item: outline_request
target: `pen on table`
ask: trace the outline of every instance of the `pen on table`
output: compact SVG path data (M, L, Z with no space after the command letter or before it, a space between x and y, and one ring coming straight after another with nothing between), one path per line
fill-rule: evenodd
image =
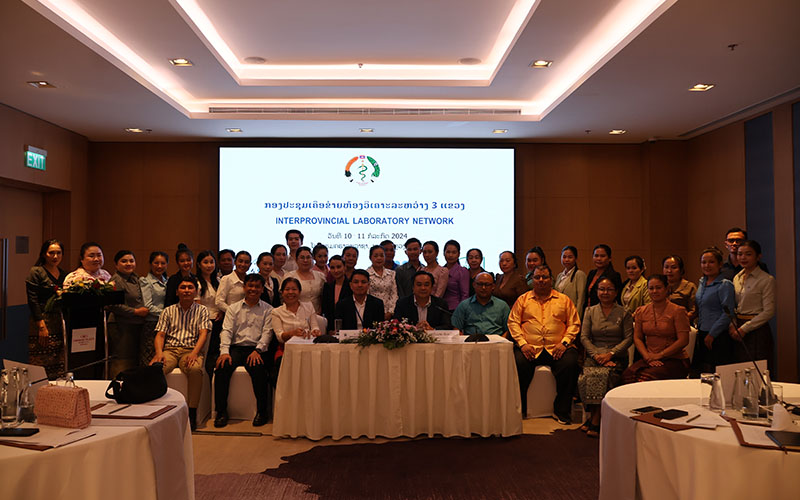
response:
M117 412L127 408L131 406L132 405L128 404L127 405L117 408L109 412L108 415L110 415Z
M695 420L701 416L701 414L698 414L690 418L686 421L687 424Z

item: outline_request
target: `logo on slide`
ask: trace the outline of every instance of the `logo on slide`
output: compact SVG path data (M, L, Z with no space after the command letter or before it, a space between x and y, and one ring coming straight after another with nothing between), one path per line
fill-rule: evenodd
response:
M372 183L380 176L380 168L378 162L372 157L364 155L360 155L354 157L347 162L345 169L345 177L349 179L349 182L355 182L362 186ZM360 165L356 163L360 161Z

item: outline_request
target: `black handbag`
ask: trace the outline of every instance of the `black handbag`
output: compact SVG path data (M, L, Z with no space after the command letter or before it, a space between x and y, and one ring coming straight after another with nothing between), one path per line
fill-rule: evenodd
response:
M167 391L167 384L162 363L154 363L153 365L134 368L122 371L110 383L104 396L121 404L135 404L148 402L163 396Z

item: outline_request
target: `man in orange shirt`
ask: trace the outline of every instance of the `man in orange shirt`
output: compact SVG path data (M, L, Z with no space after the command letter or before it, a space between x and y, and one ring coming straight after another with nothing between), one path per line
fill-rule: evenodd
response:
M573 343L580 330L580 321L576 308L569 297L552 289L553 281L552 273L548 265L540 265L533 270L533 289L519 297L511 310L508 321L509 331L516 343L514 351L520 385L523 416L526 412L528 387L532 380L537 365L549 365L556 379L557 393L554 403L554 418L560 423L567 425L571 424L571 405L579 374L578 355Z

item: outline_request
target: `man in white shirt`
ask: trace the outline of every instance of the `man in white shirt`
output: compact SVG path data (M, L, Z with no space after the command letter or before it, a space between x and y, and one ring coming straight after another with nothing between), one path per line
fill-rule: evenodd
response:
M227 404L230 379L237 366L244 366L250 376L257 403L257 412L253 421L253 426L261 426L267 422L269 413L268 402L268 369L271 364L267 352L271 337L272 322L271 318L272 306L260 300L264 285L264 278L259 274L249 274L245 278L244 284L245 296L244 300L231 304L226 313L220 338L220 355L217 360L214 380L216 417L214 427L224 427L228 421Z
M285 237L287 245L289 248L289 253L285 264L282 269L287 272L297 270L298 266L297 267L296 257L298 249L302 246L304 238L303 233L296 229L291 229L286 232Z

